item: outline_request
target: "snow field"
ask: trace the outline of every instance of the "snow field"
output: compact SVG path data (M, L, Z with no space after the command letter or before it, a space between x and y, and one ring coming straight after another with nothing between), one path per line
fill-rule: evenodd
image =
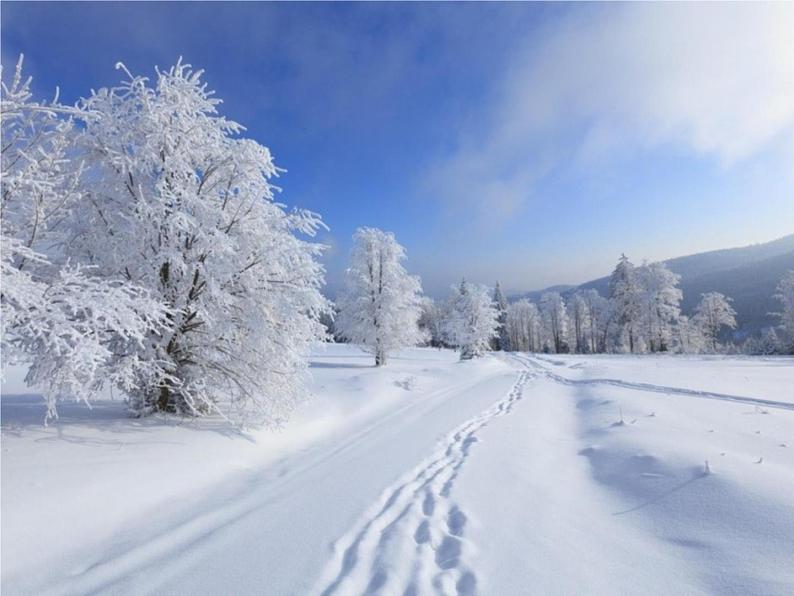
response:
M794 398L794 363L789 359L499 354L461 364L449 350L417 349L400 351L385 368L373 368L370 356L350 346L331 345L312 355L312 398L285 431L234 432L211 418L192 424L160 419L137 421L127 418L119 402L98 402L93 411L78 405L65 407L58 425L43 428L44 407L38 397L10 395L13 378L4 385L2 430L3 594L391 594L569 594L573 593L784 594L794 593Z
M589 357L570 357L565 360L518 356L539 373L524 390L529 396L499 428L484 431L481 446L460 478L461 504L478 515L471 527L482 556L475 563L484 579L482 593L519 594L529 586L538 593L557 594L581 592L583 585L590 594L664 592L682 594L788 594L794 586L791 543L794 532L794 455L789 447L794 430L794 413L781 399L786 391L785 375L779 375L782 362L772 362L770 375L782 382L768 382L776 407L760 408L750 403L729 402L686 392L665 394L661 386L652 391L640 365L663 361L673 368L677 359L603 358L597 363L605 377L618 376L613 368L633 368L637 387L619 387L586 378ZM489 491L492 486L511 486L511 491ZM752 395L753 384L744 385L741 394ZM721 364L728 371L738 363L725 360ZM667 384L693 380L670 377Z

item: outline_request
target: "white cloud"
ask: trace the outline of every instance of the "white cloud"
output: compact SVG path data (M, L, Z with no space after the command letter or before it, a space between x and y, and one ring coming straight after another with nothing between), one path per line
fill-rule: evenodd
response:
M508 65L488 107L469 120L478 124L462 132L456 149L427 174L425 182L433 193L467 207L480 206L483 216L508 217L530 197L536 182L555 168L607 159L615 152L669 146L728 168L771 149L790 156L794 142L794 4L663 4L602 5L566 12L563 17L548 24L539 36L529 39Z

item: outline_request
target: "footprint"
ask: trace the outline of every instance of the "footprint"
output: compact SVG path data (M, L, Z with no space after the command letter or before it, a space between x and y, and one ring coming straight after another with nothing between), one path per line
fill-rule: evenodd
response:
M434 497L430 491L426 491L425 497L422 504L422 510L424 515L429 517L433 515L435 508L435 501Z
M457 567L460 560L462 545L460 540L452 536L446 535L441 544L436 551L435 557L435 561L438 567L445 570Z
M416 530L414 535L414 539L417 544L423 544L429 542L430 538L430 531L429 524L428 520L423 520Z
M467 521L467 517L457 506L453 506L448 515L447 524L450 533L454 536L462 536L465 525Z
M479 442L479 439L473 435L468 435L462 444L462 452L467 456L470 449L473 444ZM485 424L482 425L485 426Z
M373 575L365 591L366 594L371 594L376 592L383 587L386 582L388 576L386 572L382 569L377 569Z
M477 582L476 577L471 571L465 571L456 584L456 590L459 596L473 596L476 592L476 588Z

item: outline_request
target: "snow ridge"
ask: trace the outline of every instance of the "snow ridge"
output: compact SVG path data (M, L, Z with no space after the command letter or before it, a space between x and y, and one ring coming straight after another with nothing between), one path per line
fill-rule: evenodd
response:
M509 413L523 395L523 386L535 375L525 370L520 373L516 382L507 395L485 411L464 423L449 434L432 455L383 492L379 500L368 509L351 530L333 545L333 555L315 588L315 593L324 596L353 593L368 594L383 592L414 595L432 592L465 595L476 593L477 575L465 562L466 556L474 547L464 536L468 517L450 496L459 471L469 456L471 448L478 440L477 433L494 419Z

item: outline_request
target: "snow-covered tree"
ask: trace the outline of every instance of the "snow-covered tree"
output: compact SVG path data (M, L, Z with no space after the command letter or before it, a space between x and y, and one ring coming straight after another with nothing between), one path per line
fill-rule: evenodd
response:
M353 237L354 244L350 257L350 265L346 272L344 288L338 301L340 309L337 326L341 334L350 341L361 345L374 354L376 366L385 365L390 352L400 348L415 345L423 339L417 323L421 313L421 285L418 277L408 275L401 262L405 259L405 250L396 240L393 234L372 228L358 228Z
M702 331L695 321L685 315L681 315L678 320L673 338L673 346L674 350L680 353L689 353L694 354L702 352L705 348L706 343Z
M493 301L498 311L499 333L494 342L494 349L504 351L510 350L507 329L507 316L508 302L501 289L499 281L497 281L494 290Z
M615 321L627 343L629 351L633 353L639 348L639 323L641 312L641 304L640 289L637 278L635 267L624 254L620 259L615 269L611 275L609 283L610 299L614 311Z
M544 331L547 343L546 347L555 353L560 353L567 352L569 348L567 341L569 326L565 303L561 295L556 292L547 292L542 295L540 301L540 310L542 318Z
M573 339L574 349L575 353L583 353L589 351L588 330L591 326L589 319L589 313L588 306L583 293L577 292L570 299L567 310L571 327L571 335Z
M775 297L781 303L782 309L778 315L780 319L783 335L784 348L790 353L794 353L794 269L785 274L777 286Z
M418 323L419 329L425 336L425 340L433 347L442 347L444 344L444 316L443 309L429 296L422 297L420 306L421 310L420 317Z
M214 411L239 421L255 414L260 422L280 423L304 393L300 378L307 368L306 353L310 344L325 337L319 318L328 305L319 290L323 282L323 270L317 259L322 247L305 239L322 225L318 215L300 209L289 212L273 198L276 189L269 181L279 173L267 148L240 135L243 127L222 117L217 111L220 102L200 79L202 74L180 60L172 69L156 71L155 81L131 74L120 64L128 78L116 88L98 90L78 106L93 117L85 119L75 147L86 164L80 210L71 214L68 256L82 263L90 263L98 275L144 288L169 310L165 331L152 333L129 354L139 361L156 364L156 368L137 375L129 388L132 410L139 414L161 411L196 415Z
M731 299L718 292L711 292L702 295L702 298L696 309L693 321L699 328L704 338L706 347L713 352L717 352L719 347L718 337L720 331L724 326L733 329L737 326L735 318L736 313L730 305Z
M681 290L677 286L681 277L669 271L663 263L655 262L643 266L637 269L636 273L640 289L640 319L642 324L645 341L651 352L663 352L669 350L674 327L680 315Z
M48 103L33 101L29 79L22 76L22 56L9 83L3 80L0 113L2 152L0 171L0 257L2 268L2 342L3 364L28 364L27 382L40 388L47 401L47 420L57 416L57 402L63 398L88 401L106 384L127 389L137 376L152 369L150 363L140 361L132 353L151 334L160 331L166 310L143 289L120 277L102 277L91 262L74 258L68 252L74 233L68 222L85 211L83 163L73 148L77 131L73 120L93 118L91 113L61 105L56 98Z
M756 355L771 355L779 353L783 349L779 338L774 328L771 327L764 330L759 337L751 337L741 344L741 352L745 354Z
M499 333L498 312L491 298L490 290L485 286L476 284L470 284L464 280L458 285L453 285L445 309L445 336L448 344L459 349L461 360L467 360L481 355L489 350L491 342Z
M612 310L609 300L600 295L596 289L590 289L580 293L585 303L587 311L586 324L587 322L587 334L589 345L589 351L593 353L606 352L611 320L612 320Z
M510 348L512 351L535 352L540 351L540 329L541 325L540 314L536 305L525 299L509 304L507 311L507 328Z

